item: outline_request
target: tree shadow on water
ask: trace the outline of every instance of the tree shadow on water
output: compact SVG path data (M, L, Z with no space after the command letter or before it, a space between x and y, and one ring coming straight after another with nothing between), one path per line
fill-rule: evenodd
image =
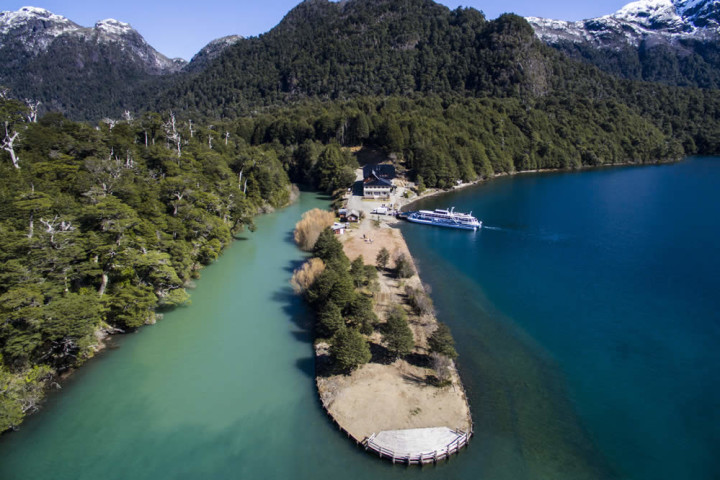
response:
M312 357L306 357L304 358L298 358L296 361L296 367L303 373L308 377L315 378L315 359Z
M286 232L283 239L285 243L289 243L293 245L297 245L296 244L294 237L294 230L291 230Z
M299 260L294 260L289 263L288 266L284 267L285 272L293 273L305 263L305 259L301 259Z
M296 327L305 332L311 332L314 324L314 315L301 296L296 294L289 285L280 288L272 294L272 301L278 303L281 307L283 311L289 318ZM313 340L310 338L308 344Z

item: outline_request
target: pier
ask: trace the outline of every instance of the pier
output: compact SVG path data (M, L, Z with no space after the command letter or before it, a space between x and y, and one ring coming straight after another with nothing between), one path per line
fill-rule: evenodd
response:
M433 463L447 459L452 455L460 451L469 441L470 433L445 427L435 428L412 429L385 431L370 436L363 443L366 449L395 463L402 463L410 465L419 465Z

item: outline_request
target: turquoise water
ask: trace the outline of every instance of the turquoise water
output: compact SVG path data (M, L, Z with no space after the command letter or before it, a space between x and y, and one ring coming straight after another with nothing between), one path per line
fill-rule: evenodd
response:
M539 174L500 179L478 187L423 201L418 208L455 206L458 211L473 211L487 226L476 234L407 224L402 228L425 281L430 283L441 318L449 323L459 343L463 378L470 383L475 403L492 402L499 394L483 382L504 372L487 364L515 359L501 359L504 354L516 356L514 348L504 353L496 344L497 334L541 359L528 367L542 366L556 382L553 391L566 399L563 411L553 411L557 421L573 423L593 445L595 454L620 478L645 479L720 479L720 307L720 158L691 158L682 163L649 167L627 167L572 173ZM523 388L501 397L504 402L534 403L550 393L541 391L552 383L545 381L542 388L523 395ZM476 422L497 427L493 409L475 409ZM524 368L505 372L518 378L501 378L504 383L526 382Z
M321 412L314 389L312 351L306 307L287 287L292 271L304 258L291 242L291 229L304 211L329 202L307 193L293 206L258 219L258 231L234 243L217 263L206 269L192 294L192 305L169 313L156 325L117 339L116 344L77 372L20 431L0 438L0 477L4 479L321 479L599 479L718 478L720 468L713 454L718 448L718 301L713 294L717 284L719 219L715 186L720 184L720 160L698 158L676 165L506 178L431 201L473 211L491 227L475 234L413 225L402 226L443 320L450 324L458 341L463 379L470 397L476 434L469 448L446 464L421 469L395 466L368 456L342 436Z

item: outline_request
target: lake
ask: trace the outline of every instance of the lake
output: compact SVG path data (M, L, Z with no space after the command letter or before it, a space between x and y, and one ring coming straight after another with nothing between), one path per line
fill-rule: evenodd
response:
M719 159L694 158L672 165L604 169L572 173L533 174L505 178L423 201L422 207L455 206L458 211L473 211L487 226L475 233L409 224L401 226L424 279L430 286L440 320L449 324L457 341L461 373L468 392L476 428L470 447L448 463L420 469L394 465L369 456L346 439L323 414L315 393L309 311L289 287L289 278L305 257L292 243L291 229L306 209L328 206L329 200L307 192L291 207L257 218L258 231L242 235L217 262L206 269L192 294L192 305L169 312L155 325L113 340L112 346L75 373L38 413L24 423L20 431L0 438L0 479L164 479L341 478L504 479L717 478L719 437L720 303L716 295L720 265Z

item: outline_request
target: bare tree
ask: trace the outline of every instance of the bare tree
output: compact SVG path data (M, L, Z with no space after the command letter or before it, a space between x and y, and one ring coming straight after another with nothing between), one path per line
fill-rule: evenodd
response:
M19 169L19 158L16 154L14 148L14 143L18 137L20 133L11 129L9 120L4 122L5 128L5 137L0 147L1 148L6 151L9 152L13 166L17 169Z
M28 112L26 116L28 123L37 123L38 114L39 106L43 103L38 100L25 99L25 103L28 108Z
M123 120L127 121L125 122L130 122L133 120L133 116L130 110L125 110L123 113Z
M133 161L128 150L127 159L124 166L118 157L114 155L114 151L112 150L106 159L91 158L85 161L85 166L95 183L94 190L87 195L97 194L99 191L99 196L103 198L113 193L114 189L121 180L123 173L124 167L127 168L127 163Z
M168 121L163 125L166 134L167 140L175 145L177 150L177 157L180 158L181 156L181 150L182 140L180 135L177 129L175 116L173 112L170 112L170 117Z
M225 145L229 144L228 143L228 141L230 134L230 133L231 132L227 131L225 133Z
M430 354L432 367L435 370L438 381L438 386L444 386L452 383L452 370L453 363L451 359L444 355L434 352Z
M45 233L49 235L51 244L53 248L60 248L63 244L59 238L62 234L71 232L75 230L75 228L70 221L63 220L56 214L53 219L47 220L40 218L40 222L45 228ZM56 240L56 236L58 236L57 242Z
M189 128L190 138L193 138L194 135L193 122L190 118L188 121Z
M101 123L103 123L107 124L109 129L111 130L115 127L118 122L117 120L109 118L106 117L101 120Z

